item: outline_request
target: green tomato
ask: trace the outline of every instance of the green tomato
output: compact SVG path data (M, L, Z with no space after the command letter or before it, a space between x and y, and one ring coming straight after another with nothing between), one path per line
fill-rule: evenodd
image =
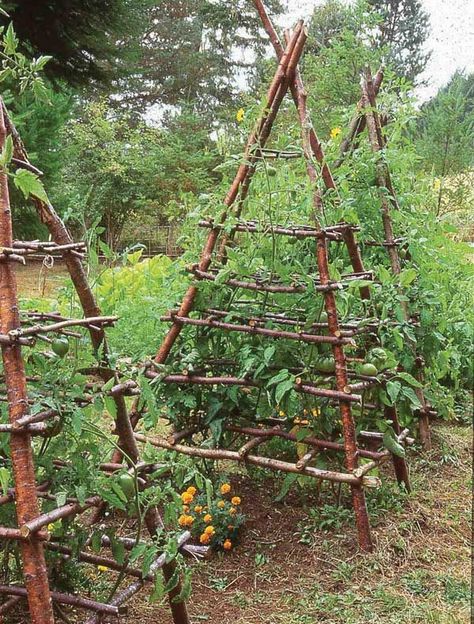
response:
M51 346L54 353L62 358L68 353L69 349L69 342L67 338L59 337L54 339Z
M335 371L335 362L334 358L330 357L319 360L315 363L315 367L318 371L326 373L330 373Z
M375 376L378 374L378 370L376 366L372 363L365 363L360 366L359 371L360 375L371 376Z
M119 476L119 484L125 495L128 500L132 500L135 496L135 479L128 472Z
M328 316L326 311L322 311L320 315L319 322L327 324L328 320Z

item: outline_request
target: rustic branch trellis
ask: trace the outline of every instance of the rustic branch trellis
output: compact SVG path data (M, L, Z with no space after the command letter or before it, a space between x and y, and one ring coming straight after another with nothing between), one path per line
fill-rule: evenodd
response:
M14 488L0 498L0 505L15 504L18 527L0 527L0 539L19 541L22 555L24 586L0 585L0 595L8 597L0 606L0 617L15 607L20 600L27 598L31 622L35 624L50 624L54 622L53 605L69 605L92 613L87 623L94 624L105 615L117 617L126 611L125 603L161 570L167 582L175 574L175 562L167 560L166 553L159 555L152 564L147 575L126 564L120 565L112 558L80 551L77 560L96 565L104 565L134 579L131 584L117 592L108 604L50 590L44 548L72 557L72 551L67 547L50 541L49 524L61 518L69 518L90 509L103 509L104 503L100 497L94 496L83 502L69 498L66 504L46 513L40 513L40 499L53 500L49 483L36 484L35 477L32 437L49 435L57 417L57 410L47 410L38 414L29 414L30 401L27 391L27 380L21 348L33 346L37 340L51 341L46 334L82 335L68 329L82 327L89 330L94 348L101 356L101 364L94 371L105 383L115 377L116 384L109 394L114 400L116 412L115 431L128 462L133 462L134 469L143 477L157 468L139 461L139 454L125 402L126 383L122 393L117 373L109 367L107 343L104 329L117 321L116 317L101 316L82 265L84 243L74 243L62 222L48 202L33 196L38 214L49 230L53 241L13 241L7 174L4 170L0 174L0 340L3 362L3 381L6 387L10 423L0 425L0 433L9 435L14 483ZM67 319L55 313L28 313L25 318L20 319L13 262L25 263L25 259L31 254L60 255L66 263L85 315L84 319ZM0 108L0 147L4 147L7 135L11 135L14 146L14 164L40 173L29 161L25 149L2 101ZM179 598L181 587L179 581L168 594L175 624L189 624L185 603ZM178 540L178 550L200 557L206 555L207 547L189 545L190 533L185 531ZM163 526L159 513L154 507L145 514L146 527L152 538ZM122 464L111 463L100 466L107 475L123 468ZM104 533L102 540L103 547L110 547L110 539ZM94 398L82 397L81 403L86 404ZM59 460L56 464L59 471L65 464ZM133 548L134 539L124 547Z
M337 193L336 184L324 156L321 144L311 124L306 105L306 92L297 66L307 37L302 22L298 23L292 33L286 32L286 49L282 46L261 1L255 0L255 4L276 51L279 64L267 94L263 112L248 140L243 160L224 202L227 208L217 221L201 221L200 226L210 230L199 263L190 268L196 281L188 290L178 310L173 310L164 320L171 322L171 327L146 375L165 384L208 386L225 385L247 388L259 387L259 380L214 373L217 363L209 362L206 370L162 375L153 368L165 363L176 340L184 327L188 325L301 342L330 344L334 354L335 372L327 378L335 383L335 387L321 387L310 380L296 377L294 391L325 398L338 405L343 425L343 444L337 444L330 440L305 440L312 449L295 463L285 462L252 453L258 446L270 438L281 437L297 442L295 438L278 425L266 430L256 427L240 427L228 424L225 428L250 439L235 451L222 448L205 448L180 443L185 439L191 440L197 428L193 426L177 432L169 441L138 433L134 435L138 441L197 457L234 460L279 470L312 476L350 485L361 550L373 549L363 487L373 485L374 478L365 475L371 469L358 466L359 456L372 457L371 467L377 466L392 455L386 451L372 452L361 448L357 441L351 404L361 404L362 398L358 391L380 383L379 379L370 378L350 383L344 346L354 343L355 337L367 329L356 324L349 329L340 326L336 306L336 293L348 280L371 279L371 273L365 270L355 235L357 228L345 222L322 228L319 217L325 199L318 188L319 168L326 188ZM242 317L237 308L232 310L201 310L199 317L191 317L200 280L214 282L216 274L212 264L226 264L226 247L237 233L269 232L273 235L288 236L315 241L318 275L312 288L322 294L327 315L326 335L316 326L304 331L290 331L265 327L269 317L261 318ZM279 226L241 220L241 214L258 160L266 151L265 145L284 96L289 89L293 97L301 126L303 152L309 177L314 186L314 225ZM225 282L226 287L269 293L297 293L306 291L303 284L284 284L277 280L255 275L251 280L243 280L231 275ZM335 282L330 279L328 263L328 246L337 243L346 246L354 272ZM317 447L345 452L346 473L318 469L310 465ZM408 473L404 459L392 456L398 480L409 488ZM282 314L271 317L272 325L305 325L305 318L292 318ZM386 407L385 416L391 420L401 442L406 439L407 431L400 431L395 407ZM371 293L365 284L360 287L361 298L369 300ZM224 225L231 208L234 219L229 232ZM226 369L232 368L230 362L221 362Z

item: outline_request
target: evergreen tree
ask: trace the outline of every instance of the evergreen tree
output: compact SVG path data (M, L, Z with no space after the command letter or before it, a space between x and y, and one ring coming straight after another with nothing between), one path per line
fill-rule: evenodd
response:
M423 71L430 57L430 52L425 51L424 46L430 31L429 16L422 6L421 0L367 0L370 6L381 18L377 31L377 45L385 50L387 62L397 74L415 84L416 79Z
M8 15L0 15L0 25L4 26L11 21L20 40L28 53L36 55L49 55L53 57L45 68L45 75L54 82L61 81L77 86L89 84L91 80L103 83L130 70L130 62L133 57L134 48L143 30L147 7L152 0L11 0L2 4Z

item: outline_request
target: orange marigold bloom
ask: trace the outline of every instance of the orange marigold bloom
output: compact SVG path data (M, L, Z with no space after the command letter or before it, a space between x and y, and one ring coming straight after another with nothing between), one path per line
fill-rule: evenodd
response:
M223 483L220 489L221 494L225 494L229 493L231 489L231 485L228 483Z
M183 514L178 518L178 523L180 526L187 527L191 526L194 521L194 520L193 516Z
M189 512L189 508L190 509L188 505L183 505L182 507L182 511L185 513Z
M194 507L194 511L197 513L201 513L203 509L204 508L200 505L198 505Z
M229 530L233 530L234 528L234 526L232 525L228 525L228 527L227 527Z
M208 514L206 514L203 519L206 524L207 524L212 521L212 515Z
M228 539L227 538L224 542L223 547L226 550L230 550L232 547L232 542Z
M217 503L217 507L220 509L223 509L225 506L225 501L222 500Z
M212 535L215 533L215 530L213 526L211 525L210 525L206 527L204 531L205 534Z
M186 492L190 494L193 496L197 493L197 489L193 486L191 486L187 488Z
M209 544L211 537L209 534L203 533L200 537L200 543L203 544Z
M183 492L181 495L181 500L182 498L183 503L188 504L192 502L193 500L193 495L188 492Z
M231 500L232 505L237 506L241 504L241 498L237 496L234 496Z
M230 516L231 515L235 515L237 513L237 509L235 507L231 507L229 511Z

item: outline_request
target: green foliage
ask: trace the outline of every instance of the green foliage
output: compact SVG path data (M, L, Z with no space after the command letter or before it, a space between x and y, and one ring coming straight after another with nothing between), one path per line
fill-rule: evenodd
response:
M198 118L186 113L171 121L169 130L152 127L142 122L134 123L127 113L114 113L103 101L88 106L80 119L72 121L66 128L64 135L64 165L61 172L61 179L52 194L58 203L64 207L66 221L81 225L86 229L97 223L105 230L106 241L111 247L115 245L127 220L139 219L141 214L153 214L156 222L165 223L170 217L179 218L182 214L185 194L196 194L209 187L211 180L211 169L216 159L206 129L200 126Z

